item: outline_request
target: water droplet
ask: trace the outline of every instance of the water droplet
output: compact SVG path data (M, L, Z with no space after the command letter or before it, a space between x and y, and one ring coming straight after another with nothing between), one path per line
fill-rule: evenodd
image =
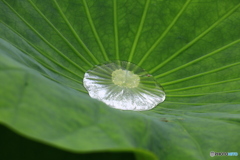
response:
M90 96L101 101L114 108L124 110L133 110L137 111L148 110L153 108L157 105L165 100L165 93L160 85L158 85L153 76L148 73L144 70L136 65L129 62L121 61L117 61L110 63L99 65L92 69L87 71L84 76L83 82L85 87L88 91Z

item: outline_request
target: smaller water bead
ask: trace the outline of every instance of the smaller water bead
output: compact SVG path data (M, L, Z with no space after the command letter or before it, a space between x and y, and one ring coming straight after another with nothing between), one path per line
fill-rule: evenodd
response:
M144 70L136 65L129 62L121 61L117 61L110 63L99 65L92 69L87 71L84 76L83 83L88 92L91 97L99 100L114 108L124 110L133 110L137 111L148 110L153 108L157 105L165 100L165 93L162 87L157 83L153 77Z

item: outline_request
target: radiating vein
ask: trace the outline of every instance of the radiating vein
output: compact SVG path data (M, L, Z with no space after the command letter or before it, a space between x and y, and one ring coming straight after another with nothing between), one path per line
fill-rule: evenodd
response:
M54 79L51 77L43 73L41 73L41 74L49 79L54 81L58 83L73 89L79 91L83 93L89 93L87 91L76 88L68 85L64 84L61 82L55 79Z
M73 65L79 69L83 72L85 73L85 71L82 67L78 65L70 59L60 51L54 46L43 37L37 30L33 27L21 16L19 15L21 14L16 13L18 12L13 9L15 8L13 8L4 0L2 1L18 16L34 33L35 33L47 44L60 55L66 60Z
M75 30L70 23L63 12L56 0L54 0L55 4L56 5L58 10L62 17L65 21L68 26L73 34L77 40L87 53L93 60L96 64L99 64L99 62L96 58L87 47L78 35ZM77 52L79 57L86 62L89 66L93 66L90 62L85 59L79 52Z
M180 111L180 113L175 113L168 111L167 114L166 113L166 111L158 110L150 110L153 112L165 115L173 115L178 117L172 118L171 119L170 117L169 122L175 121L173 122L180 125L179 126L184 130L180 132L185 136L186 136L184 133L185 130L185 133L189 135L189 138L193 141L191 141L193 145L195 145L198 150L199 154L200 155L196 155L200 158L197 159L205 159L204 154L203 156L203 152L200 145L199 144L195 139L186 129L187 128L184 128L183 124L181 124L180 120L182 120L183 114L185 116L187 116L183 113L187 111L180 110L170 109L160 107L162 108L160 109L165 109L173 111ZM188 117L190 117L189 115Z
M227 18L229 16L235 11L239 8L240 4L239 4L234 7L227 13L222 17L219 19L207 29L203 32L190 42L186 45L180 49L167 59L165 61L158 65L154 68L150 70L150 73L152 73L159 69L165 65L180 54L181 53L188 48L198 41L198 40L204 36L213 29L221 22Z
M91 67L93 67L93 65L84 58L71 43L63 36L60 32L48 19L39 9L31 0L28 0L30 3L37 11L44 19L59 35L68 45L79 57ZM86 52L87 51L88 53L88 50L84 44L82 45Z
M205 75L219 71L235 66L240 64L240 62L236 62L238 63L235 63L228 65L215 69L205 72L191 76L180 79L174 81L163 83L162 82L162 86L172 85L173 84L188 80L201 76Z
M182 126L182 127L192 140L195 144L195 145L198 149L200 155L198 155L202 158L200 159L206 159L206 157L204 155L200 145L199 144L197 140L196 142L196 138L193 137L187 130L181 122L178 122L179 125Z
M3 22L1 23L6 26L8 28L13 32L19 36L22 40L26 42L42 55L48 59L49 60L56 64L58 66L62 68L72 74L82 79L83 77L80 75L74 72L73 72L56 61L51 57L43 52L37 47L29 41L26 39L19 33L9 26ZM13 45L15 46L17 46L13 44L7 40L5 41L7 41Z
M144 10L142 15L141 19L136 35L131 49L128 60L130 62L132 62L133 56L135 52L138 41L141 34L142 29L144 24L145 19L146 19L147 12L149 7L150 0L147 0L145 4Z
M203 87L207 86L211 86L220 84L229 82L238 81L240 80L240 78L235 78L237 79L231 79L223 81L216 82L212 83L205 84L192 86L181 88L170 90L165 90L165 92L169 92L167 93L173 92L186 90L191 89Z
M213 102L215 103L185 103L172 101L168 101L163 103L172 103L176 104L189 105L207 105L222 104L240 104L238 103L228 103L230 102L226 103L218 102L219 103ZM163 109L171 110L175 110L176 109L172 109L161 107ZM181 110L179 111L183 111L185 110Z
M155 77L158 78L159 78L167 75L171 73L179 70L186 67L191 65L204 59L215 54L228 48L235 44L239 43L240 41L240 39L237 40L226 45L214 51L207 54L192 61L178 67L176 67L176 68L166 72Z
M114 22L114 27L115 41L115 45L116 59L118 60L120 59L119 52L119 44L118 40L119 42L118 37L118 29L117 18L118 20L117 15L117 0L113 0L113 12L114 18L113 16Z
M80 84L82 84L82 82L77 80L62 73L54 69L45 63L43 62L39 59L33 56L29 53L24 50L18 46L17 46L9 41L5 39L3 39L21 51L27 55L35 60L43 66L48 69L55 73L60 75L68 79L76 82Z
M62 76L68 79L76 82L80 84L84 84L82 82L75 79L60 72L52 68L46 64L36 59L34 59L46 68L57 74Z
M169 119L171 120L175 120L176 123L176 119L179 123L179 121L184 120L184 117L188 117L193 118L193 115L188 115L185 113L198 113L196 114L200 113L200 114L204 112L200 112L191 110L190 112L185 112L187 111L185 110L180 110L170 109L168 110L177 111L182 111L179 113L166 112L161 110L162 111L156 110L151 110L154 112L161 114L166 114L166 113L170 115L182 116L180 117L182 118ZM225 123L231 123L231 125L235 125L239 126L239 122L235 122L230 120L223 119L220 117L213 118L211 117L212 118L207 117L203 116L205 117L199 117L199 116L196 118L205 120L207 119L213 121L221 121ZM233 113L228 114L231 115L238 115L240 114ZM218 114L218 113L222 114L222 112L214 112L214 114ZM163 109L168 109L166 108L160 108ZM181 112L185 111L184 113Z
M37 59L30 54L26 52L22 49L17 46L6 40L6 41L23 52L34 59L46 68L62 76L67 78L68 79L76 82L80 84L81 84L83 83L73 78L59 72L55 70L46 64ZM44 73L40 72L41 74L50 79L53 80L58 83L63 84L62 82L58 81L55 79L51 77ZM80 91L84 93L86 93L88 92L80 89L79 89L71 87L72 88L76 90Z
M229 91L214 92L202 93L194 94L180 94L174 95L168 94L168 97L191 97L202 96L212 94L216 94L229 93L240 92L240 90L231 90Z
M83 4L86 12L89 23L96 39L101 50L104 57L106 61L109 61L109 59L105 50L99 37L93 22L92 19L91 15L89 11L88 6L85 0L83 0Z
M151 53L159 44L162 40L167 34L174 25L185 10L190 2L191 2L191 0L187 0L186 2L181 9L174 19L172 21L168 27L166 29L156 41L146 53L138 64L140 67L142 64L147 58Z

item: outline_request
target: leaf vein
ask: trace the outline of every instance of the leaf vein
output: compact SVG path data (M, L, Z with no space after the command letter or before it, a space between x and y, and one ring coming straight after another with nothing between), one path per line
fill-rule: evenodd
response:
M109 61L109 59L106 52L100 39L96 29L92 20L92 19L87 3L85 0L83 0L83 4L87 15L88 20L94 35L97 41L99 46L106 61Z
M191 1L192 0L187 0L185 4L183 6L179 12L169 25L166 29L156 41L146 53L143 57L138 64L140 67L142 64L147 58L151 53L159 44L162 40L167 34L171 29L177 21L179 18L183 13L187 7L188 5Z
M237 79L231 79L223 81L220 81L212 83L205 84L192 86L188 87L181 88L170 90L164 90L167 92L173 92L186 90L191 89L202 87L215 85L224 83L236 81L240 80L240 78L235 78Z
M219 19L203 32L190 42L186 45L180 49L167 59L165 61L158 65L154 68L150 70L150 73L152 73L159 69L165 65L176 57L195 43L201 38L204 36L213 29L221 22L227 18L229 16L235 11L239 8L240 4L240 3L234 7L229 11L222 17Z
M133 43L129 56L128 61L131 62L132 62L133 56L136 49L139 38L141 34L142 29L144 24L145 19L146 19L147 12L149 7L150 0L147 0L145 4L144 10L142 15L138 29Z
M77 50L62 34L49 20L39 9L31 0L28 0L30 3L37 11L45 20L59 35L68 45L82 60L90 66L92 67L93 65L82 56ZM83 43L80 43L81 42L83 41L79 40L79 42L88 54L91 56L91 53L88 52L90 52L87 48ZM94 57L90 57L94 60L97 58ZM76 36L78 35L74 33L75 37ZM68 24L70 23L65 22Z
M37 47L35 46L30 42L26 39L20 34L12 28L3 22L1 23L4 24L7 28L16 34L23 40L26 42L42 55L48 59L49 60L56 64L58 66L62 68L72 74L77 76L78 77L82 79L83 77L78 74L77 74L74 72L73 72L56 61L54 59L43 52ZM18 48L17 46L5 39L3 40L5 40L14 46Z
M192 79L193 78L194 78L205 75L215 72L220 71L224 69L232 67L240 64L240 62L236 62L238 63L235 63L228 65L215 69L205 72L191 76L180 79L174 81L163 83L162 84L162 85L166 85L165 86L174 84L180 82Z
M203 56L189 62L185 64L175 68L171 70L157 76L155 77L158 78L159 78L167 75L173 72L177 71L190 65L200 61L208 57L220 52L221 51L222 51L230 47L235 44L239 43L240 41L240 39L237 40L232 42L218 49Z
M114 26L115 40L115 45L116 59L118 60L120 59L119 52L119 44L118 40L119 42L118 35L118 31L117 18L118 20L117 13L117 0L113 0L113 12L114 18L113 16L114 20Z
M14 7L13 9L5 0L2 1L19 17L33 32L34 32L47 44L61 56L70 63L81 70L81 71L85 72L85 71L82 67L78 65L66 56L54 46L48 41L35 29L19 14L18 13L15 9L14 11Z

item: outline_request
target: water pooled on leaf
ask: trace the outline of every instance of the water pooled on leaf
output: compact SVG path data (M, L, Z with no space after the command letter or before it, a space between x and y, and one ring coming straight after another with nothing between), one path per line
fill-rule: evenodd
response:
M115 62L99 65L92 69L87 71L84 76L83 82L85 87L89 93L91 97L99 100L114 108L125 110L136 110L134 111L148 110L153 108L157 105L165 100L165 94L162 87L158 85L154 78L141 68L129 62L121 61L117 61Z

